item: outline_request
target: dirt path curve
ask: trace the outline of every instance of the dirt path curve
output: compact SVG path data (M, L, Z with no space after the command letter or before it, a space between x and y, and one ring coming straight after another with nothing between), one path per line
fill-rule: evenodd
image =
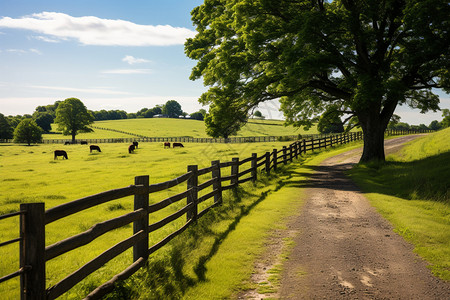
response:
M361 149L344 153L326 160L318 167L318 171L311 177L311 184L307 191L307 199L301 214L291 221L289 228L293 230L299 229L299 233L294 239L295 245L290 256L284 265L278 297L282 299L450 299L450 283L439 280L426 268L426 263L412 252L413 247L392 231L391 225L377 213L358 189L342 172L357 162L361 154ZM396 151L404 142L414 139L413 135L385 141L386 152Z

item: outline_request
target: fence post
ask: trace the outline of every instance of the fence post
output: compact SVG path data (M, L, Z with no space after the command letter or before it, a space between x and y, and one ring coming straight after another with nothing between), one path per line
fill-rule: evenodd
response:
M235 158L232 158L232 163L233 163L231 167L231 173L232 179L231 177L230 184L237 186L239 178L238 179L239 167L239 157Z
M267 174L270 174L270 152L266 152L265 157L266 155L265 160L265 170Z
M149 218L147 213L144 217L140 219L133 222L133 234L135 234L142 230L145 232L145 238L136 243L133 247L133 261L137 260L141 257L147 260L148 256L148 228ZM135 211L142 208L146 211L148 211L149 201L149 195L148 191L149 183L149 178L148 174L143 176L135 176L135 185L143 185L145 188L143 193L139 194L135 194L134 199L134 209Z
M21 284L21 299L46 299L46 289L45 252L45 203L28 203L26 204L20 204L20 210L26 212L21 215L20 226L20 231L22 239L20 242L20 267L28 270L21 275L20 286Z
M187 198L187 204L188 206L191 202L192 203L194 204L192 209L188 211L186 215L187 217L187 221L191 220L196 221L197 219L198 209L198 205L197 201L198 197L198 166L196 165L189 165L187 169L188 172L193 172L192 176L188 179L187 184L187 190L192 189L190 193L188 193Z
M287 147L285 146L283 146L283 164L287 165L285 164L287 164Z
M273 163L274 165L273 166L275 172L277 169L277 154L278 150L277 149L273 149Z
M218 180L213 184L213 188L216 192L214 196L214 203L221 204L222 204L222 192L221 179L220 160L215 160L217 161L212 161L211 164L212 166L216 166L216 168L213 168L212 173L212 177Z
M252 169L251 174L253 183L254 182L256 182L257 178L257 153L252 153L251 167Z

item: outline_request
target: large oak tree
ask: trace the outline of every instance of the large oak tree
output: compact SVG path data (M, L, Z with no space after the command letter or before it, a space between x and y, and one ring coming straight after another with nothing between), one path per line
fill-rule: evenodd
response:
M72 143L76 143L75 137L78 133L85 132L91 132L93 131L88 125L94 122L94 118L92 115L87 109L85 105L77 98L69 98L58 104L56 111L56 117L54 121L58 126L58 130L62 131L64 135L71 135L72 139Z
M331 107L342 115L352 116L359 122L364 134L364 148L361 161L384 160L384 132L396 108L400 105L407 105L425 112L438 109L439 97L433 93L432 88L441 88L448 92L450 84L449 41L449 22L450 8L447 0L336 0L332 1L314 0L205 0L203 4L192 11L192 18L198 34L186 42L185 49L187 56L199 61L192 71L191 80L203 78L205 84L211 88L200 97L200 102L213 108L210 114L224 115L218 109L236 109L240 117L243 110L247 112L265 100L281 99L282 107L288 122L301 126L309 126L324 112ZM226 123L211 122L217 132L226 128ZM239 116L237 123L243 122Z

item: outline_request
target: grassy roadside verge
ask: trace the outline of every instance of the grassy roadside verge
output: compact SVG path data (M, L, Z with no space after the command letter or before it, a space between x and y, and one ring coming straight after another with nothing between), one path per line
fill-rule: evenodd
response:
M445 280L450 280L450 194L449 190L450 182L450 128L424 137L410 143L399 152L388 157L385 164L360 165L349 171L349 175L359 186L374 207L388 220L393 224L396 231L414 245L416 253L430 263L430 268L435 275Z
M261 195L262 199L257 201L250 210L241 217L239 221L231 225L231 230L221 242L219 247L213 256L209 256L203 267L205 272L204 277L186 291L181 299L224 299L235 298L238 293L249 289L260 289L264 287L247 282L254 270L255 260L263 254L266 246L267 240L275 230L286 229L288 217L298 213L301 209L304 199L303 190L297 187L292 186L288 183L308 179L304 176L313 172L310 168L304 166L305 163L318 163L326 158L359 146L354 145L323 152L306 157L286 167L268 180L264 185L271 191L266 194L258 186L251 189L254 197ZM277 265L274 269L269 283L268 294L277 291L281 266ZM281 256L286 255L289 250L290 239L284 239L285 246ZM253 195L246 193L246 198Z

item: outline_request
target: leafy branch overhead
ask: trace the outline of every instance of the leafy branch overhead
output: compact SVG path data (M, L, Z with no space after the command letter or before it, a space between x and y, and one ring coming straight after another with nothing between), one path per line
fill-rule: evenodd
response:
M192 18L198 33L185 43L185 51L189 57L198 61L191 74L191 80L203 78L204 84L211 87L201 98L202 104L210 104L217 111L218 103L225 101L238 111L248 111L266 100L280 99L288 123L307 127L316 122L322 113L332 108L339 113L357 117L365 135L365 145L362 160L383 159L382 135L391 117L398 105L407 105L425 112L438 110L439 99L432 89L439 88L450 91L449 35L448 35L450 8L446 0L402 0L368 1L340 0L331 1L253 0L205 0L203 4L192 11Z

